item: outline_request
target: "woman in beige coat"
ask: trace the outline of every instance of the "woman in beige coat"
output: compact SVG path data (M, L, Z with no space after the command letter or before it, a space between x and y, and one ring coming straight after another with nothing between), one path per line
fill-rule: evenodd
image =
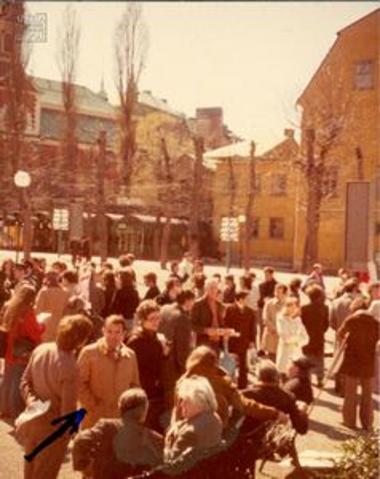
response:
M42 337L42 342L46 342L55 341L59 322L62 318L70 296L69 292L60 287L58 280L58 275L55 271L50 271L45 275L44 285L37 295L35 310L37 315L40 313L50 313L50 316L45 323L45 330Z
M287 290L287 286L282 284L276 284L274 293L275 297L266 301L263 311L263 320L264 330L260 348L265 351L269 359L275 362L276 360L276 354L279 341L276 323L277 316L283 307Z
M56 342L46 343L39 346L34 350L21 380L20 390L28 407L39 400L52 402L49 409L45 414L36 417L18 426L16 430L17 435L25 450L25 454L30 454L35 448L39 444L60 426L50 424L52 420L71 413L77 409L77 389L78 371L76 363L76 353L87 342L92 330L92 323L83 315L66 316L59 324ZM67 432L44 449L29 462L25 461L24 472L24 479L55 479L58 475L71 436Z

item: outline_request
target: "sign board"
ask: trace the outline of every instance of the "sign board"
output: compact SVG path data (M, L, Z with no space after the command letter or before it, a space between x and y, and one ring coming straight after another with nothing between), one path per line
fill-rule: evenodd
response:
M238 218L232 217L223 217L221 223L220 233L220 237L221 241L228 242L232 241L233 242L239 242L239 223Z
M55 208L53 212L53 228L54 230L67 231L69 228L69 211L66 209L61 209Z

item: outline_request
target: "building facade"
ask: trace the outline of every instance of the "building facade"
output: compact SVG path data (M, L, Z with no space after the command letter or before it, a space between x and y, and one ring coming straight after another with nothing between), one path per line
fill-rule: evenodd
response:
M300 97L298 103L302 110L302 124L301 157L307 157L307 130L313 129L315 138L314 153L316 160L323 162L322 199L320 210L320 225L318 237L318 260L332 270L345 266L357 271L368 271L374 273L376 263L380 265L380 82L379 74L380 44L380 8L338 32L336 40ZM302 265L306 233L306 207L307 187L303 173L299 172L301 186L296 208L297 236L295 243L294 265L298 268Z

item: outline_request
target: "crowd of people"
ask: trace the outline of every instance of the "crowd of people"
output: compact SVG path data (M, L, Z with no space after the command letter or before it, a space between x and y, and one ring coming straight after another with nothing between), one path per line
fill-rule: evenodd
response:
M88 411L73 442L73 467L87 477L124 477L122 465L152 467L177 460L187 451L214 447L223 441L236 415L246 416L245 428L268 421L290 422L297 432L305 434L308 428L306 409L313 401L312 375L316 375L316 387L324 387L325 334L329 326L336 331L336 350L344 343L343 361L336 375L336 392L343 396L343 423L350 428L357 428L357 385L361 385L360 416L361 427L367 430L373 427L372 394L380 316L380 282L365 286L343 269L339 271L340 284L327 296L321 265L316 264L305 281L294 277L288 285L277 281L274 269L266 266L263 281L259 282L254 272L246 272L237 279L232 275L206 275L203 262L186 253L180 262L173 261L162 291L155 272L147 272L140 284L131 253L120 257L117 266L108 262L99 266L87 260L71 265L57 261L48 266L43 258L16 264L11 260L3 261L0 272L0 357L4 358L0 391L0 414L16 424L16 435L28 453L54 430L53 420L83 407ZM24 465L27 479L56 478L63 461L71 438L68 433ZM26 421L19 420L21 412L48 402L48 409ZM250 359L256 364L255 379L249 373Z

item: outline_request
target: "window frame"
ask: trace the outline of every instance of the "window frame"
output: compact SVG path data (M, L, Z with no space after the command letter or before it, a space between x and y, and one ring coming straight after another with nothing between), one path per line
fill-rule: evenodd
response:
M288 182L287 175L285 174L273 174L275 175L271 175L270 184L270 196L282 197L287 195ZM284 188L278 187L276 185L276 181L279 180L279 185L284 179Z
M354 90L360 91L373 90L375 83L375 63L373 59L368 59L366 60L359 60L354 63ZM370 66L370 71L366 73L360 72L357 70L361 67L365 66L363 65ZM360 78L363 82L363 78L367 79L367 76L370 81L369 85L367 84L360 84Z

